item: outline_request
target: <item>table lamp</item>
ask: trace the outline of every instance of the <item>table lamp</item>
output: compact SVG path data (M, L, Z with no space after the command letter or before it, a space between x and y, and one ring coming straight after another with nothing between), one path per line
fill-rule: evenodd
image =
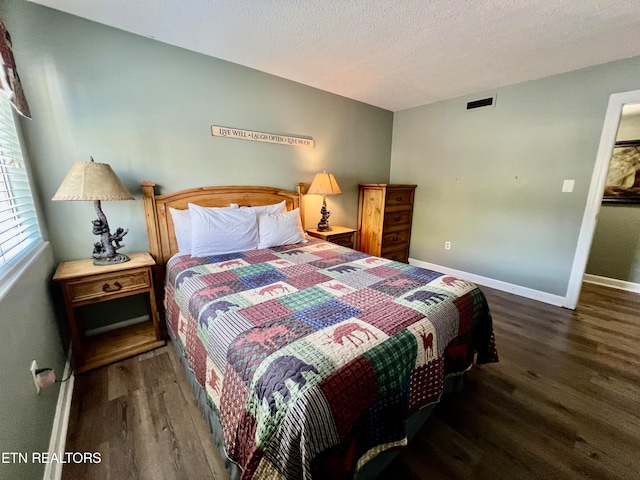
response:
M342 193L333 174L325 172L321 173L317 173L314 178L307 192L307 194L323 195L323 203L321 209L321 219L317 226L317 231L323 232L332 231L332 229L329 224L328 219L331 213L327 210L326 203L326 195L339 195Z
M134 200L134 198L108 164L95 162L92 156L90 162L76 162L69 171L52 200L93 201L98 218L93 221L93 234L100 236L100 241L95 243L92 256L94 265L108 265L126 262L130 257L116 251L126 245L120 244L124 236L128 233L128 229L117 228L114 234L111 233L106 217L101 208L101 201Z

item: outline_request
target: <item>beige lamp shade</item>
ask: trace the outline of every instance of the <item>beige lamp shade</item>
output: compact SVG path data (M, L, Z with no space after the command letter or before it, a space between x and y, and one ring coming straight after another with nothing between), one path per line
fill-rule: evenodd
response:
M52 200L91 201L103 200L107 201L134 200L134 197L122 183L109 164L94 162L92 158L92 162L76 162L69 171Z
M333 174L324 172L322 173L317 173L314 178L306 194L325 195L341 195L342 193Z
M121 242L124 236L128 233L128 229L119 228L112 234L106 217L101 208L101 201L134 200L134 198L128 190L122 183L109 165L95 162L92 157L90 162L76 162L70 169L52 200L89 201L93 201L98 218L92 222L93 226L92 232L100 237L100 241L95 243L92 257L95 265L109 265L129 261L129 256L115 251L125 246Z

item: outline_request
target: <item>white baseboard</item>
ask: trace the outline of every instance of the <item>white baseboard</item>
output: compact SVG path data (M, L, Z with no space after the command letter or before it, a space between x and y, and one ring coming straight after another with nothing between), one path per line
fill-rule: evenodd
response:
M510 293L557 306L565 307L566 301L565 297L524 287L466 272L411 258L408 263L419 267L437 271L463 279L468 280L479 285Z
M69 377L67 381L61 383L56 409L48 451L50 456L55 453L60 459L64 457L65 448L74 384L74 377L71 373L71 363L72 351L70 346L63 374L62 379ZM42 480L61 480L63 462L47 462Z
M589 274L585 274L583 280L586 282L600 285L636 293L640 293L640 284L621 280Z

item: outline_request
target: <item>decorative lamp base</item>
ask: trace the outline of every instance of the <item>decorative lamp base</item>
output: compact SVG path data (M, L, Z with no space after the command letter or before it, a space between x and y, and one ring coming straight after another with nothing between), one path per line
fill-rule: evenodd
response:
M93 263L95 265L103 266L117 264L126 262L131 259L126 255L121 253L117 253L114 257L94 258Z
M328 223L324 224L322 222L317 224L317 231L321 232L325 232L332 231L332 229L330 225Z
M331 214L327 209L326 204L326 199L327 198L323 197L323 204L320 211L321 215L321 219L317 226L317 231L322 232L333 231L329 224L328 219Z
M115 252L126 245L120 243L128 232L129 229L117 228L115 234L111 234L107 219L101 208L101 200L95 200L94 205L98 218L92 222L93 226L93 234L98 235L101 240L95 243L92 258L94 259L93 264L103 266L117 264L126 262L130 260L128 256Z

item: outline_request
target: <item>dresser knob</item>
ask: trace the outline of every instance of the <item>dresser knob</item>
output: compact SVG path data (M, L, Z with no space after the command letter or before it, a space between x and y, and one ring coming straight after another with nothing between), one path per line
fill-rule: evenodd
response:
M112 292L119 291L122 287L122 286L117 280L113 285L113 289L109 283L105 283L101 289L105 292Z
M402 202L402 198L403 197L400 196L396 197L396 201L400 202L401 200Z
M394 221L397 222L399 222L401 218L400 216L396 216L395 218L394 216Z

